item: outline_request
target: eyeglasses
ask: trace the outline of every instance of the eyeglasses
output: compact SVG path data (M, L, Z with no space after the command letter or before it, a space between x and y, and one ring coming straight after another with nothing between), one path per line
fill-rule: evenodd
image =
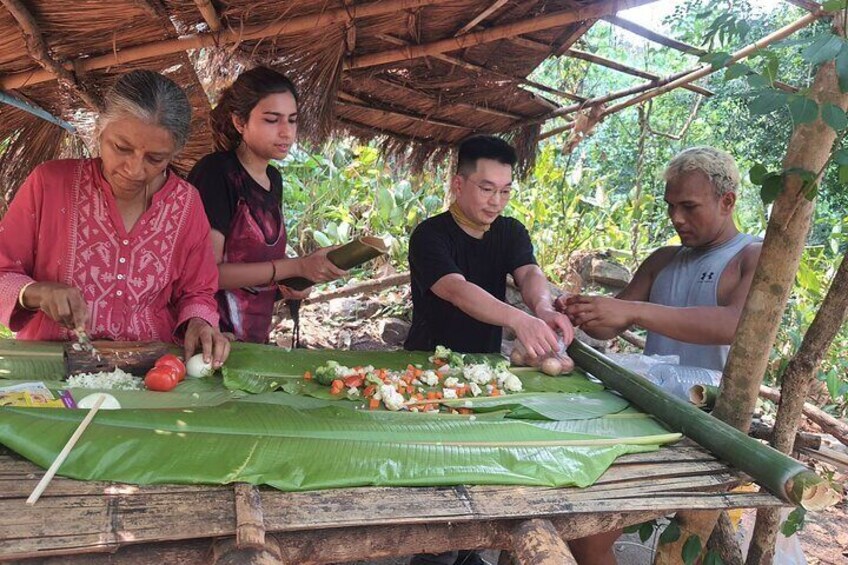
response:
M500 187L489 184L482 185L467 178L468 177L463 177L467 183L477 187L482 195L487 199L497 195L500 198L509 199L513 188L511 183Z

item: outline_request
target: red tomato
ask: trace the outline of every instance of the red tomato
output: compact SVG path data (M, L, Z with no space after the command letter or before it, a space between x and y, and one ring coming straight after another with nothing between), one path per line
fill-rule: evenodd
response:
M159 358L155 363L155 367L167 366L173 368L177 375L179 381L184 380L186 373L186 369L182 360L175 355L171 354L166 354Z
M364 381L362 377L358 375L350 375L352 376L345 377L343 381L345 387L361 387Z
M151 369L146 375L144 382L145 386L150 390L163 392L171 390L176 387L179 382L179 377L175 370L169 366L159 366Z

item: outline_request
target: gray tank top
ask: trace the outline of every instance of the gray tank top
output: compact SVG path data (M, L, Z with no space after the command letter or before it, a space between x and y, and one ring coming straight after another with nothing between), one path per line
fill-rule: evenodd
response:
M677 250L671 261L656 277L651 288L649 302L674 307L717 306L717 293L718 283L728 263L746 246L761 239L757 237L740 233L730 240L714 248L705 250L683 247ZM700 345L687 343L672 339L654 332L648 332L644 355L679 355L681 365L694 366L723 371L730 345ZM697 324L699 320L692 320L692 324Z

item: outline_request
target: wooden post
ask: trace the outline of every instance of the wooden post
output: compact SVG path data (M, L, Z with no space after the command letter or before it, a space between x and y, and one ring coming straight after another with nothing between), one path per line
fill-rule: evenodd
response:
M809 230L814 204L808 199L805 183L795 175L788 175L782 191L774 203L760 258L729 355L713 415L737 428L747 431L781 318L791 290ZM819 119L812 123L797 126L792 136L783 165L784 170L797 168L818 173L828 161L836 136L834 130ZM848 104L848 94L841 92L834 63L830 60L819 68L808 94L820 104L830 103L845 109ZM677 515L681 529L698 535L704 543L709 537L719 515L715 512L700 513L682 512ZM679 563L682 548L689 536L683 535L678 541L660 546L655 563Z
M512 532L513 545L512 556L518 565L578 565L566 543L559 535L550 521L541 519L532 519L520 523Z
M260 495L258 490L255 486L245 483L238 483L234 486L236 522L236 544L239 548L254 547L263 547L265 543L265 528Z

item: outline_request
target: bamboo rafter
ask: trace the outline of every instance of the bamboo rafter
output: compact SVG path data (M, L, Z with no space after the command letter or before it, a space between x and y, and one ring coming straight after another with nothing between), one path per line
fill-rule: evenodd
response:
M453 101L448 101L448 107L453 107L466 109L471 111L484 113L503 118L514 120L522 120L526 118L525 116L488 107ZM405 90L412 94L427 97L432 103L437 104L441 101L439 99L425 92L398 83L392 80L386 78L378 77L376 80L391 87Z
M0 92L0 102L14 107L61 127L71 133L76 133L76 128L68 122L57 117L30 101L23 100L8 93Z
M399 117L416 122L469 131L474 131L474 128L438 119L434 119L427 116L414 114L407 111L403 111L395 109L388 109L371 105L362 100L343 92L339 92L339 97L341 100L336 101L336 106L354 108L371 112L386 118Z
M403 48L359 56L346 63L346 69L358 69L426 57L463 49L528 33L562 26L610 14L620 10L655 2L657 0L607 0L581 8L566 10L546 15L497 26L478 32L471 32L460 36L418 45L413 45Z
M556 47L550 56L560 56L569 49L596 23L597 19L589 19L580 23L575 30L565 32L553 42Z
M781 40L806 27L818 19L821 14L809 14L782 28L744 48L733 53L728 61L722 67L716 68L709 64L700 66L681 77L662 86L606 109L604 114L608 115L645 101L697 80L739 61L777 41Z
M659 75L634 68L600 56L577 49L569 49L565 54L574 58L583 60L627 74L638 77L656 81L662 79ZM714 95L712 91L696 85L688 84L682 87L697 93L703 96L710 97Z
M200 13L212 32L218 32L222 29L222 25L216 9L210 0L194 0Z
M86 91L71 72L52 58L37 22L24 4L17 0L2 0L3 4L19 25L26 44L29 55L36 62L48 73L51 79L56 79L64 87L81 99L90 108L97 111L100 107L100 102L96 96Z
M382 15L439 4L449 4L455 0L387 0L310 14L268 24L245 26L235 30L225 30L219 33L200 33L167 40L155 41L118 50L114 50L106 54L80 58L65 64L65 69L75 69L79 72L95 70L193 49L233 44L287 34L293 34L338 24L344 24L356 19ZM7 90L52 80L56 77L47 70L12 73L0 78L0 88ZM3 0L3 2L18 2L18 0Z
M510 0L495 0L492 4L481 12L456 32L454 36L460 36L470 31L483 21L490 16L508 2Z
M665 36L634 23L614 15L610 15L603 19L616 26L631 32L653 42L682 52L700 57L709 53L705 50ZM774 81L774 86L788 92L798 92L797 88L791 85L778 81Z

